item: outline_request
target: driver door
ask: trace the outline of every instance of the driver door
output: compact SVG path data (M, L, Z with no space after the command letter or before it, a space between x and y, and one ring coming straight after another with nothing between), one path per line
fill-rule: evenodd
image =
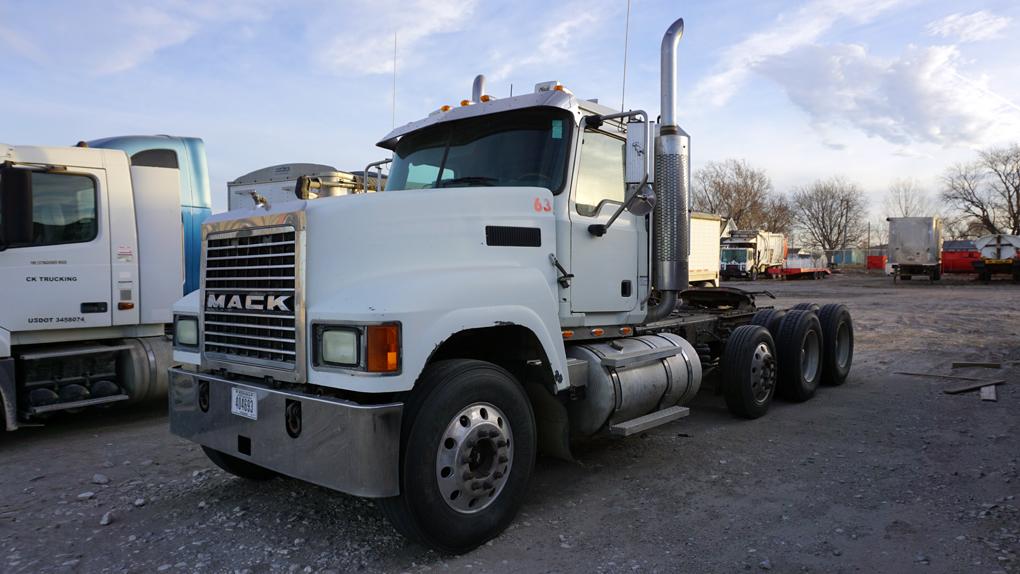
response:
M576 312L623 312L635 309L638 305L639 239L638 226L644 224L644 219L625 211L616 220L605 235L598 237L587 231L591 224L605 224L624 201L626 191L625 178L625 140L603 131L587 130L582 137L579 166L571 209L571 271L575 276L571 284L571 311Z

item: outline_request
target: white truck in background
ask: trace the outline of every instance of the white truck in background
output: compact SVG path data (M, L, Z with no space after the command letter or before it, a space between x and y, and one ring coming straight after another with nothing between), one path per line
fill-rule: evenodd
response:
M897 279L909 280L914 276L926 276L932 281L940 280L942 271L941 266L942 244L942 223L938 217L889 217L888 263L891 267L894 283Z
M722 229L722 218L718 215L696 212L691 212L690 223L691 245L690 249L689 280L692 285L720 287L720 244Z
M762 274L767 274L769 270L782 268L787 255L787 243L784 235L760 230L732 230L729 235L721 240L720 272L724 279L742 278L754 281Z
M764 416L776 391L796 401L808 401L820 383L842 384L851 369L853 326L845 305L757 310L753 294L726 288L688 289L689 224L689 137L677 124L676 50L684 24L678 19L661 41L662 109L658 127L640 109L621 112L577 97L556 81L538 84L534 92L497 100L484 92L484 77L476 78L471 99L395 129L377 144L394 154L385 193L271 204L212 216L204 227L203 287L174 305L176 325L188 323L200 333L197 341L177 341L173 356L182 366L170 369L170 426L172 433L199 444L213 463L238 476L260 481L282 474L376 500L398 532L443 552L465 553L507 528L525 498L538 450L570 458L569 438L605 434L632 436L683 417L701 385L703 368L717 369L728 408L739 417Z
M249 209L264 201L271 205L281 202L293 201L297 199L311 199L377 191L385 185L385 178L381 173L355 172L342 171L332 166L322 164L302 163L291 163L272 166L253 171L228 183L228 210Z
M0 294L0 424L7 430L39 423L55 412L166 396L166 369L170 366L172 344L166 332L172 321L172 305L186 292L188 228L198 231L210 204L202 140L167 136L122 136L70 147L0 146Z

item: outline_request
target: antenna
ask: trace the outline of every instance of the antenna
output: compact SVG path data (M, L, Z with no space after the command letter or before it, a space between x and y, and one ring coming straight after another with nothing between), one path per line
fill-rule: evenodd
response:
M391 128L395 128L396 99L397 65L397 31L394 32L393 51L393 67L392 90L392 99L391 122Z
M625 99L628 55L629 33L629 20L630 16L631 0L628 0L625 23L625 37L624 46L623 69L622 85L621 92L621 113L626 110L624 105Z

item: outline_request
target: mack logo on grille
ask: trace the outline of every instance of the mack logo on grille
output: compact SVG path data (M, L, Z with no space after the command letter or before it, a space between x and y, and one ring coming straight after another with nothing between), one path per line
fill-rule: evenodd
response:
M288 303L292 295L271 295L207 294L206 309L228 309L251 310L280 311L286 312L291 311Z

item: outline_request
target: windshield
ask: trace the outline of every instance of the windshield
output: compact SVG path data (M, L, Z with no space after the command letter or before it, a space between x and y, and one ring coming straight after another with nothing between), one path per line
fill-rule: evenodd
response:
M747 249L723 249L721 252L721 259L723 263L743 263L747 261Z
M554 108L540 108L506 112L439 124L405 136L397 143L386 190L397 190L476 186L531 186L548 188L554 193L561 191L564 185L573 119L567 111Z

